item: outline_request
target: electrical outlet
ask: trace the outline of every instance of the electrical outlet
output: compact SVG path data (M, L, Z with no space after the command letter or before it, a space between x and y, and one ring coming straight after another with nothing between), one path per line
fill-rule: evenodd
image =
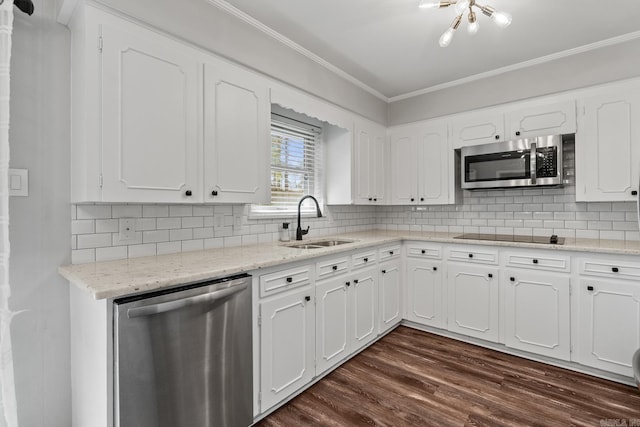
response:
M121 218L119 221L119 241L131 241L135 240L135 224L136 220L132 218Z

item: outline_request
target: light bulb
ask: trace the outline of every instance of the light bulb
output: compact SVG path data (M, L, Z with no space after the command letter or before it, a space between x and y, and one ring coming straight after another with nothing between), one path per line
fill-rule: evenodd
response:
M458 15L463 14L470 4L470 0L458 0L455 5L456 12Z
M474 35L478 32L479 26L478 22L476 21L472 22L470 22L467 28L469 34Z
M509 13L497 11L492 13L491 17L492 19L498 27L503 28L504 28L510 25L512 21L512 17Z
M419 8L424 9L430 9L439 8L440 6L440 0L421 0L418 6Z
M439 45L442 47L447 47L450 43L453 37L454 32L454 28L448 28L442 35L439 40Z

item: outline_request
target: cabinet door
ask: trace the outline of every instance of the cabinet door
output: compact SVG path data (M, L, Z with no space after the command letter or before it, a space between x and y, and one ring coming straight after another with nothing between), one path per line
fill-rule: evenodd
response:
M503 286L504 290L505 338L505 344L510 347L564 360L570 360L570 281L568 277L556 274L535 272L522 269L506 270Z
M260 303L260 341L261 353L260 367L261 413L279 402L295 391L308 383L314 376L314 354L315 340L313 290L309 288Z
M398 131L391 136L390 152L391 166L390 170L391 180L391 203L397 205L406 205L416 203L418 195L417 158L417 146L415 140L415 131L407 129L406 130Z
M495 342L499 340L499 305L498 270L492 267L459 264L449 263L448 268L448 290L447 294L448 306L448 330L454 332Z
M447 135L447 126L443 125L425 127L418 130L417 140L419 161L418 166L418 204L445 204L450 202L449 197L449 145Z
M440 328L444 328L443 292L443 279L441 262L435 261L416 259L408 259L407 264L407 319L420 324Z
M380 317L380 332L383 333L398 324L402 319L401 273L400 272L400 261L393 261L381 264L380 285L380 301L379 305Z
M377 323L378 291L377 270L373 268L360 271L351 284L351 302L350 306L351 314L351 352L357 351L377 337Z
M375 135L367 128L356 126L354 166L355 168L355 204L366 204L373 202L374 184L371 179L372 175L372 160L375 148L374 143Z
M379 128L373 140L372 159L370 180L373 184L372 189L374 203L383 204L387 202L386 192L387 178L387 151L386 134L384 128Z
M349 317L351 313L348 291L350 284L344 276L327 280L316 286L316 375L319 375L349 355L350 351L349 345L350 341L349 332Z
M576 114L575 101L571 100L566 102L554 104L526 108L511 112L507 114L507 121L509 128L506 139L514 139L538 136L575 133L576 129Z
M579 298L580 311L579 316L580 333L579 337L578 362L582 364L627 376L632 378L633 374L631 361L634 353L640 346L640 288L636 282L601 279L583 279L580 281Z
M204 119L205 141L204 149L205 155L204 169L205 202L234 203L268 203L270 198L269 158L270 146L270 108L267 82L260 77L250 72L220 61L205 64L205 90Z
M637 198L631 192L639 190L640 145L640 87L631 87L623 90L618 90L578 101L579 123L575 146L576 156L576 201L633 201Z
M503 114L495 113L474 113L473 115L465 116L461 118L457 118L452 125L453 138L452 141L454 149L460 148L464 146L469 146L501 141L505 141L504 126L504 118Z
M102 113L101 133L102 139L102 202L202 202L200 157L201 147L197 130L197 114L198 64L195 53L174 41L144 29L105 23L101 26L103 39L101 99Z

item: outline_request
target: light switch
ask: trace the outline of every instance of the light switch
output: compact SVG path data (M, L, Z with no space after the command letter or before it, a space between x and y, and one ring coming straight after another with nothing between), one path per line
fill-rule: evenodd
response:
M28 169L8 169L9 189L9 195L11 196L28 197Z

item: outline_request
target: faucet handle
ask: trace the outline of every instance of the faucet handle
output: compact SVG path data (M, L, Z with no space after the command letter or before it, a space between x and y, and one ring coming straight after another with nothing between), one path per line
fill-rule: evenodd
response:
M307 230L302 230L302 235L305 235L309 233L310 226L309 228L309 226L305 229Z

